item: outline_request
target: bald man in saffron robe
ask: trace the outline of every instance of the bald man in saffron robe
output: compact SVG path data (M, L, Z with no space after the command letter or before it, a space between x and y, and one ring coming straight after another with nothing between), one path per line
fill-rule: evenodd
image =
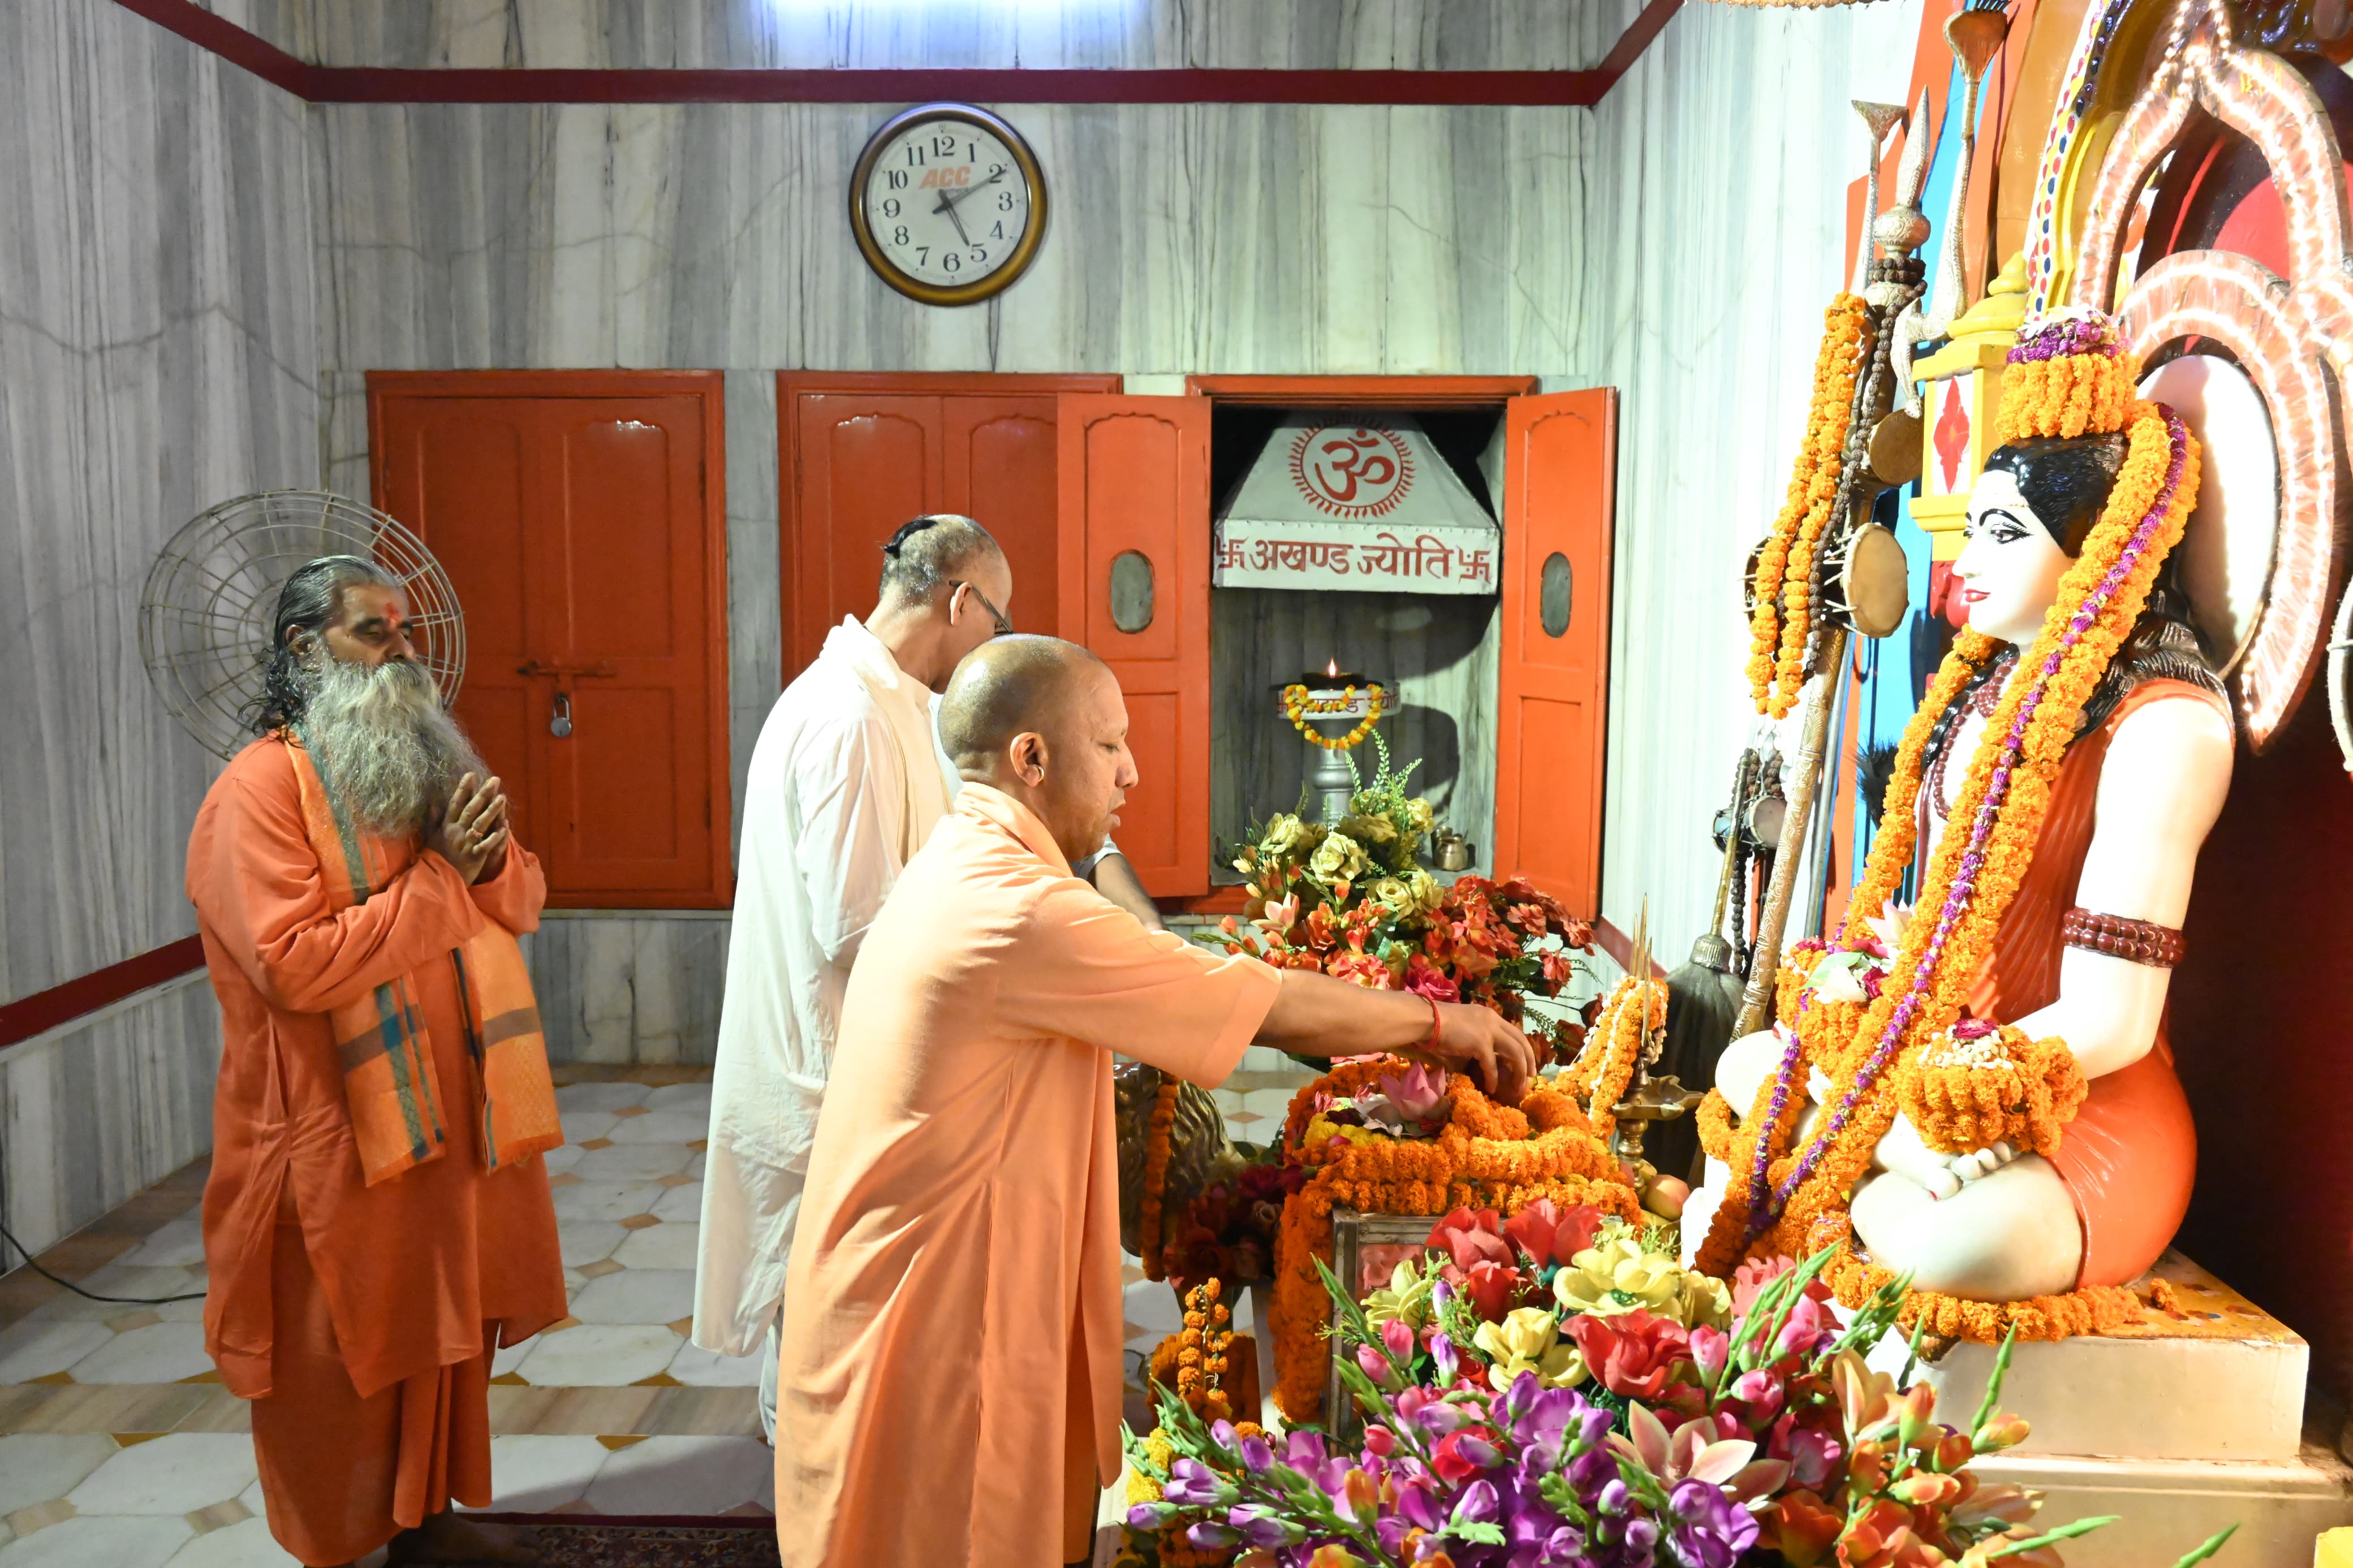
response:
M1103 841L1136 778L1117 680L1092 653L1050 637L1004 637L985 644L959 666L941 707L940 736L965 782L955 810L908 864L863 943L845 995L835 1071L820 1118L786 1287L777 1436L777 1535L786 1568L947 1563L1038 1568L1087 1557L1100 1488L1118 1472L1121 1321L1112 1068L1114 1049L1207 1087L1221 1082L1253 1041L1320 1057L1418 1047L1516 1100L1535 1064L1526 1038L1493 1013L1219 954L1145 926L1069 871Z
M525 1542L451 1517L449 1502L491 1503L487 1389L492 1355L566 1313L555 1219L540 1151L561 1141L537 1018L513 936L535 928L545 886L535 859L508 838L503 795L447 715L412 646L400 589L367 561L332 556L298 571L281 592L261 735L236 757L206 795L189 845L186 883L224 1022L212 1163L201 1215L208 1275L205 1340L227 1390L248 1400L268 1526L284 1549L311 1568L348 1563L392 1542L392 1561L536 1562Z

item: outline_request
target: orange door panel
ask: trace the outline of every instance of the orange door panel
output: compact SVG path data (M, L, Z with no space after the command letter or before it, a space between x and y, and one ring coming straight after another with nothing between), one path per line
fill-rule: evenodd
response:
M1016 587L1009 618L1022 630L1050 631L1058 626L1057 479L1056 401L1052 396L951 395L941 398L944 426L945 486L940 510L972 516L992 533L1005 551Z
M729 899L720 376L695 373L376 373L369 377L375 503L416 530L448 570L465 612L470 658L457 712L510 791L521 838L543 858L553 905L584 907L716 907Z
M1061 397L1058 419L1060 566L1058 613L1062 636L1089 647L1112 667L1125 694L1140 779L1123 813L1117 840L1148 891L1161 898L1201 895L1208 888L1208 744L1209 405L1205 398L1071 395Z
M1515 397L1507 402L1498 731L1495 865L1499 877L1524 876L1583 916L1599 917L1615 444L1615 392L1599 390Z
M798 423L794 530L786 542L791 635L786 651L786 680L813 661L828 632L847 615L865 616L875 605L882 563L881 547L907 520L942 509L944 447L940 398L825 392L800 395L787 406Z

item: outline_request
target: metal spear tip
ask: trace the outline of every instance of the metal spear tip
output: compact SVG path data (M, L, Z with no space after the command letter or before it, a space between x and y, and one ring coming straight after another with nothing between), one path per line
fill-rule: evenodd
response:
M1994 56L2001 49L2010 29L2010 19L2004 9L1974 5L1955 14L1944 24L1943 33L1965 76L1973 80L1981 78Z
M1874 159L1892 128L1905 119L1905 112L1902 105L1854 100L1851 103L1855 111L1863 119L1872 134Z
M1924 86L1912 119L1904 156L1898 173L1895 208L1916 210L1927 171L1929 153L1933 136L1930 127L1928 89Z

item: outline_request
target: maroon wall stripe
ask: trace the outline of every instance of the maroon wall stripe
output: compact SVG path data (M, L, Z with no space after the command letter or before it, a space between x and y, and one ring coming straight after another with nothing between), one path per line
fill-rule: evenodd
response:
M116 0L117 4L294 95L311 100L312 81L322 69L287 53L244 28L224 19L189 0Z
M9 1046L203 966L204 959L199 937L193 935L0 1006L0 1048Z
M1681 5L1683 0L1651 0L1599 68L1583 70L991 69L541 69L320 67L302 61L189 0L115 0L121 5L309 101L399 103L891 103L947 100L1007 103L1287 103L1329 105L1590 107L1599 102Z

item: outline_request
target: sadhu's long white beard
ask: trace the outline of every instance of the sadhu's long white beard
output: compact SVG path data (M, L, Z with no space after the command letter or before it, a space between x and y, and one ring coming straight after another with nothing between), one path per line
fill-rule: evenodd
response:
M479 755L442 705L428 670L412 660L389 660L373 667L331 659L314 674L298 731L318 767L361 828L394 838L419 833L438 817L458 779L467 772L488 776Z

